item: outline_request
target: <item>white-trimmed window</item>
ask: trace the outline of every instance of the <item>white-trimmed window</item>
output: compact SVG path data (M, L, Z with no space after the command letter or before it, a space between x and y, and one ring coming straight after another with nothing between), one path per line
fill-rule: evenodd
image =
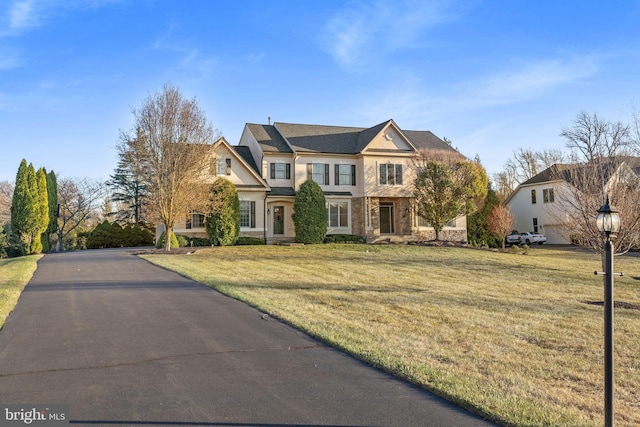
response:
M218 158L217 161L217 175L231 175L231 159L229 158Z
M403 164L384 163L379 165L379 183L382 185L403 185Z
M240 228L255 228L256 220L256 201L248 201L240 200Z
M554 189L552 188L548 189L543 189L543 203L553 203L555 200L554 193Z
M191 213L191 214L187 219L186 225L186 229L196 229L205 228L205 216L204 214L196 213Z
M348 164L335 164L335 185L345 186L348 185L356 185L356 179L355 172L356 166Z
M275 162L270 164L270 179L276 179L281 180L290 179L290 173L291 164L283 162Z
M307 163L307 178L312 180L319 185L329 185L329 164L321 163Z
M349 227L349 203L346 201L327 201L328 225L329 228L345 228Z

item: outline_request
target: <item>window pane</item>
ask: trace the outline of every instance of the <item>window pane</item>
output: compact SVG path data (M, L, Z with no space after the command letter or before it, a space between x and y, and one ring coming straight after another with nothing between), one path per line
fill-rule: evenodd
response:
M337 227L338 225L339 212L338 211L338 203L336 202L329 202L329 226L332 227Z
M380 167L380 184L387 184L387 165L385 164L381 164Z
M348 227L348 202L340 202L339 205L339 227Z
M391 185L395 185L395 169L393 164L388 164L387 167L387 184Z
M325 185L325 164L313 164L312 167L312 180L320 185Z
M342 164L340 165L339 166L339 180L338 185L351 185L351 165L346 164Z
M286 179L286 164L284 163L275 163L275 179Z
M395 164L395 184L398 185L402 185L403 181L402 176L403 169L401 164L397 164L396 166Z
M204 216L203 214L193 213L191 219L191 228L204 228Z
M250 227L251 223L250 218L251 220L251 201L240 201L240 226L243 227Z

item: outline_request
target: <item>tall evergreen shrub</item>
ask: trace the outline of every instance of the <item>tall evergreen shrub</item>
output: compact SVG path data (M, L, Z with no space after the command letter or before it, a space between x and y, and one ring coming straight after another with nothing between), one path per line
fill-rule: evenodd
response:
M48 208L48 200L46 184L46 174L42 168L36 173L32 164L27 165L26 160L23 159L18 169L11 208L11 223L13 232L19 237L23 247L23 253L30 254L42 252L41 234L45 231L49 221Z
M219 178L212 184L211 191L211 211L205 220L205 227L208 235L213 245L225 246L234 245L238 239L240 230L240 205L236 186L225 178Z
M326 202L324 194L318 184L311 180L307 180L301 185L299 190L296 195L294 203L294 210L292 217L295 227L295 241L301 243L310 244L323 243L327 230L327 213Z

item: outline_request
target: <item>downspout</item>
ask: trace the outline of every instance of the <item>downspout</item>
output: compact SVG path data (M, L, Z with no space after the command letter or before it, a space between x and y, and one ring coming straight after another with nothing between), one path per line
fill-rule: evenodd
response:
M266 200L268 196L266 192L265 191L265 196L263 202L263 228L264 240L265 246L267 243L267 226L266 228L267 222L267 205Z

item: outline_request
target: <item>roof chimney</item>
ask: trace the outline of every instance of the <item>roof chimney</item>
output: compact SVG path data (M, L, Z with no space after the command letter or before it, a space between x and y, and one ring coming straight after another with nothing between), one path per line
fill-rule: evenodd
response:
M271 118L269 115L268 120L268 125L271 125Z

